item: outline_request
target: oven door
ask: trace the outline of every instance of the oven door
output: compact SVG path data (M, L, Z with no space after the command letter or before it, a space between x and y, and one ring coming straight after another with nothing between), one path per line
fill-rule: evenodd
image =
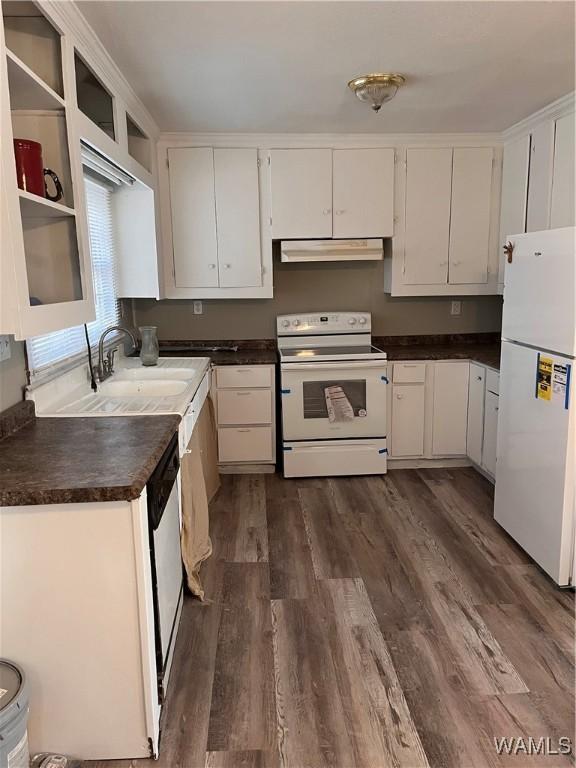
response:
M386 365L384 361L357 361L314 363L283 363L281 368L282 418L284 440L295 440L382 437L386 436Z

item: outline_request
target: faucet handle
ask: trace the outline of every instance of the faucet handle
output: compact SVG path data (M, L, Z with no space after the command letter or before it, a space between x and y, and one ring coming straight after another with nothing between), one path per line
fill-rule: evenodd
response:
M106 368L109 376L113 371L114 361L114 354L118 351L118 347L113 347L107 351L106 356Z

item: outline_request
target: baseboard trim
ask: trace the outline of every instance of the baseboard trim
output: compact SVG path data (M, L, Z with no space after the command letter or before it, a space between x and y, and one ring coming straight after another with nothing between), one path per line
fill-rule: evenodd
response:
M487 479L493 485L495 485L495 478L483 468L479 465L472 461L471 460L471 465L476 471Z
M275 464L250 464L220 464L218 467L220 474L270 474L275 472L276 468Z
M431 459L427 458L409 459L392 458L388 457L388 469L407 469L430 468L452 468L473 466L471 461L467 458L445 458Z

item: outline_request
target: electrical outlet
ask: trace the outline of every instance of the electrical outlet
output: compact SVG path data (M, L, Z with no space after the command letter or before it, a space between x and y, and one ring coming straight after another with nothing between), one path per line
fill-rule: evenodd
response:
M0 335L0 361L4 361L10 359L11 355L10 336L6 335Z
M452 301L451 303L451 307L450 314L453 316L457 316L461 315L462 306L462 302L460 301Z
M199 315L203 314L203 310L202 301L197 300L193 302L193 313L197 315Z

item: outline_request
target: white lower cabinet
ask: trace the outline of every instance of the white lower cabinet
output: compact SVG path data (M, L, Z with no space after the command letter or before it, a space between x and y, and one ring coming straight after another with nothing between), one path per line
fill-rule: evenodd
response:
M216 389L215 396L218 431L218 456L220 464L231 465L270 464L275 464L275 378L273 365L256 365L254 366L217 366L214 379Z
M432 455L437 456L455 456L466 455L467 447L467 428L469 373L469 361L456 361L454 362L438 362L434 364L434 386L432 436Z
M424 425L425 403L425 385L421 384L394 384L392 393L391 426L391 456L400 458L422 456L424 452Z
M484 428L485 367L474 363L470 363L469 389L468 396L467 441L467 454L471 460L480 465L482 461L482 451Z
M388 434L389 456L392 462L405 460L407 466L419 466L423 462L441 460L462 462L469 459L489 477L495 477L498 410L499 372L484 365L466 360L429 362L415 361L389 364L390 389L388 404L390 417Z
M484 432L484 436L482 454L482 466L490 475L495 476L496 468L496 454L498 414L499 396L492 392L487 391L485 399Z

